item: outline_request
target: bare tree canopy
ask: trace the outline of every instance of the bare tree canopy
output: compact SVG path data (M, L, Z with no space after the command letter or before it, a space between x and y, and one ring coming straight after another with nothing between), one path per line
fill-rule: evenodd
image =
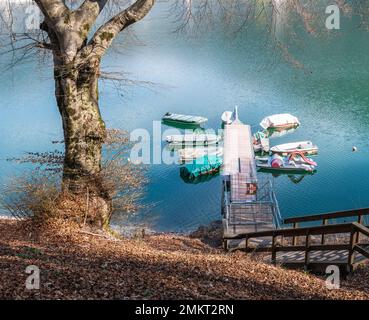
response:
M129 7L129 0L93 0L87 1L77 0L46 1L30 0L0 0L0 53L10 53L14 56L11 62L6 62L6 67L12 66L23 60L36 55L42 58L55 48L52 37L46 29L53 16L54 21L59 20L56 24L55 35L69 32L62 45L66 56L73 55L77 48L83 48L79 55L92 54L98 54L102 56L111 45L118 34L138 19L141 19L140 15L129 17L133 10L138 10L135 6ZM170 8L167 18L173 22L173 31L180 32L203 33L220 26L227 29L232 36L245 30L251 25L256 24L262 25L272 37L281 29L293 28L291 19L299 17L307 33L314 35L327 31L324 27L325 9L327 5L336 4L344 16L359 16L358 27L369 29L369 16L366 11L369 6L369 0L336 0L332 1L324 0L213 0L165 0ZM142 15L147 10L151 10L153 3L147 3L142 8ZM53 9L51 14L46 11L46 4ZM36 8L41 11L41 17L37 17ZM37 22L37 18L45 21L41 25ZM276 41L277 48L282 44ZM79 36L74 37L72 30ZM136 7L141 4L135 1ZM109 32L111 37L106 37ZM54 16L59 14L59 18Z

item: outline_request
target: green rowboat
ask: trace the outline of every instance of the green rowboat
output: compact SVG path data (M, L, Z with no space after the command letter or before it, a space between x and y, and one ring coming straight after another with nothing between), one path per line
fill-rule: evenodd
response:
M198 116L197 116L178 114L168 112L162 117L162 121L164 122L171 123L171 122L175 123L179 123L195 125L199 125L207 121L208 119L204 117Z
M180 174L182 178L195 179L201 176L209 174L213 174L219 172L221 165L222 167L223 159L214 155L211 155L197 158L190 164L188 164L180 168Z

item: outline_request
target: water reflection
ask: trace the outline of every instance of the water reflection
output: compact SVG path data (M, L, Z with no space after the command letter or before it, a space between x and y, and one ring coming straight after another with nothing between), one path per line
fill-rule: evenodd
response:
M315 174L317 172L310 172L302 174L300 173L294 173L296 174L290 172L286 173L280 172L271 172L271 170L267 170L262 168L257 171L259 172L266 173L270 174L275 178L286 176L293 184L297 184L301 183L306 176L311 176Z
M297 130L298 126L295 126L295 127L287 129L275 129L277 128L270 129L263 130L268 138L279 138L293 133Z
M211 174L203 175L199 176L195 178L191 178L181 170L180 171L180 176L183 181L187 184L197 184L207 182L219 176L220 172L218 171Z

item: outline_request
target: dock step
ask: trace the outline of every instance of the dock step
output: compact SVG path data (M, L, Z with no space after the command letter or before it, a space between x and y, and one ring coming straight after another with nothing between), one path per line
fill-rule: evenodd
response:
M243 250L249 253L268 253L261 258L266 262L291 268L302 268L314 272L325 272L326 267L330 265L336 265L345 273L352 271L358 266L369 261L369 228L358 222L329 224L327 219L333 219L345 217L345 216L354 217L353 210L349 211L318 215L323 218L323 225L307 227L300 227L295 222L292 228L279 229L251 232L241 233L231 236L224 234L225 248L229 250ZM358 212L358 221L363 221L363 215L369 215L368 209L360 209ZM308 218L316 222L316 217L307 216L293 219L305 221L306 223ZM254 241L259 239L259 245Z

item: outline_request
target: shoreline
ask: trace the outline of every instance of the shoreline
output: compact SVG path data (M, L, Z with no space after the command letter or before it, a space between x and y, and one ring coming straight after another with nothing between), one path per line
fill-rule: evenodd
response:
M209 233L215 233L221 231L221 220L215 220L206 225L201 224L194 230L186 232L164 231L157 231L143 224L138 224L130 223L126 225L121 226L116 224L111 224L110 227L113 231L118 233L121 236L129 239L134 238L140 237L140 233L142 236L142 230L144 230L144 236L173 235L195 238L207 237ZM5 216L0 214L0 220L21 221L27 220L25 218L18 218L11 216Z

